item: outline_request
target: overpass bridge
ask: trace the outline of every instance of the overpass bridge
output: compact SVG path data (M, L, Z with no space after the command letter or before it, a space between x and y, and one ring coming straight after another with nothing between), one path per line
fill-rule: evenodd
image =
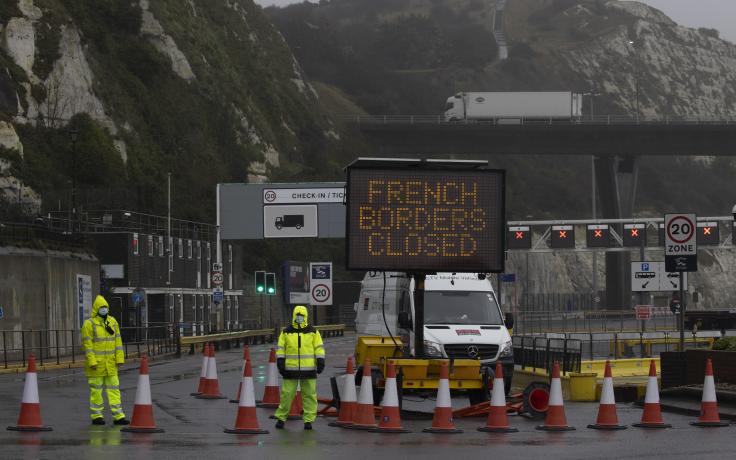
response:
M400 116L381 115L343 117L343 121L357 129L373 147L376 154L383 157L468 155L485 157L497 155L581 155L593 157L595 186L601 206L599 218L610 219L624 219L632 217L638 178L638 158L642 156L736 156L736 115L724 118L638 117L611 115L590 116L576 119L502 118L479 121L444 121L442 116ZM606 294L611 304L630 307L630 255L626 252L607 252L606 257Z

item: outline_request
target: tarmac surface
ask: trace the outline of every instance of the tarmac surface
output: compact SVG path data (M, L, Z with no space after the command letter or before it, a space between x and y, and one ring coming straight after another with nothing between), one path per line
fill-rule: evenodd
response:
M674 427L666 430L645 430L631 427L625 431L604 432L587 429L587 425L595 422L598 406L593 403L566 403L568 424L577 427L576 431L561 433L538 432L534 429L539 422L517 417L510 417L511 425L519 429L520 433L492 434L475 431L486 421L482 418L456 420L456 426L466 431L455 435L426 434L420 431L431 425L431 420L403 420L403 426L413 431L408 434L381 434L327 427L332 419L318 418L312 432L303 431L301 421L289 421L285 430L274 430L271 409L258 409L259 424L271 433L263 435L230 435L222 432L234 424L237 405L224 400L199 400L188 395L197 388L202 355L185 356L180 359L168 359L151 362L150 373L156 423L166 433L154 434L126 434L110 424L110 414L106 413L108 425L100 427L89 425L87 384L81 368L39 373L39 389L44 423L55 431L39 433L0 432L0 459L98 459L113 460L131 458L143 460L222 458L307 459L378 459L423 458L429 459L488 458L598 459L603 458L733 458L736 454L736 426L714 429L705 429L689 426L692 416L664 413L664 419ZM0 425L13 425L17 419L23 387L23 374L0 375ZM325 340L329 365L318 382L319 395L330 396L329 375L343 373L346 357L353 351L354 339L349 336ZM234 398L242 367L242 351L234 349L217 353L220 389L223 394ZM123 403L127 416L131 418L138 373L137 364L128 364L121 374ZM257 399L262 396L269 345L251 346ZM624 424L639 422L641 409L629 404L618 404L619 421ZM434 401L407 394L405 409L432 411ZM453 407L458 408L467 404L467 398L453 397Z

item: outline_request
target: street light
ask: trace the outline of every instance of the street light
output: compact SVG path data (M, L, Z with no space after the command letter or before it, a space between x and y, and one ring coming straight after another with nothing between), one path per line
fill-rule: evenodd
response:
M72 196L71 198L72 216L70 216L69 229L70 234L73 227L72 222L76 223L77 212L76 207L76 180L77 166L76 143L78 139L79 135L79 130L75 128L71 128L68 132L70 138L72 142L72 188L71 192Z
M640 95L639 74L639 70L637 66L634 74L635 78L636 94L636 112L637 120L641 116L640 107ZM632 40L629 40L628 43L633 49L635 54L637 54L636 42Z

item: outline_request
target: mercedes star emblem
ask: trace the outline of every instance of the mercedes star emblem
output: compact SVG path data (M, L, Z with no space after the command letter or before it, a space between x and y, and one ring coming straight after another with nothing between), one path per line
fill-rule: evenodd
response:
M472 345L467 348L467 349L468 356L473 359L478 358L479 354L479 350L477 346L473 345Z

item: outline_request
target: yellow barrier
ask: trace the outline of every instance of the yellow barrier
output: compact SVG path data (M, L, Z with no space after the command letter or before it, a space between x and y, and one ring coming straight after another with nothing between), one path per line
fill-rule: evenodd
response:
M666 345L670 351L679 351L679 338L657 338L653 339L623 339L616 342L612 341L609 345L611 354L617 357L633 353L633 349L641 349L643 346L643 355L649 357L653 355L652 351L653 345ZM703 345L703 348L712 348L714 338L710 337L692 338L694 337L685 337L685 343L695 345Z
M597 401L597 376L593 373L568 373L561 376L561 380L563 396L564 400L577 401ZM533 369L529 368L522 370L517 368L514 372L513 381L513 386L519 388L524 388L534 382L542 382L547 383L551 380L545 369Z

